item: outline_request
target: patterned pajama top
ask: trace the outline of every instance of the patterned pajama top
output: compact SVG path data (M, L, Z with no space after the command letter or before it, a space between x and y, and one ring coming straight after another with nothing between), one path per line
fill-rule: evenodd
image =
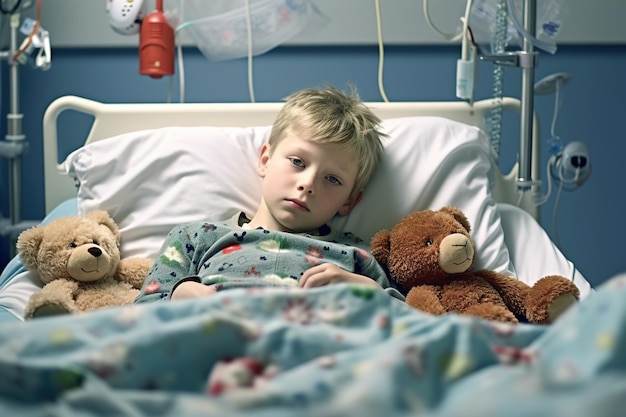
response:
M369 252L366 244L359 238L350 233L335 233L326 225L321 228L318 234L300 234L266 230L261 228L253 229L247 227L248 218L241 212L228 221L221 223L189 223L176 226L168 234L135 302L140 303L169 298L177 285L190 280L216 286L217 290L244 287L279 286L297 286L304 271L313 266L325 262L333 263L345 270L370 277L392 296L404 301L403 295L392 287L384 271Z

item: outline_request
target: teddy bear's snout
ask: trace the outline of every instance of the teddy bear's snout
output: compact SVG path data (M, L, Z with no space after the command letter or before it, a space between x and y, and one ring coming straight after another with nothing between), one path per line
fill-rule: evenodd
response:
M73 250L67 262L67 273L74 279L81 282L90 282L98 280L108 274L110 269L112 260L105 250L98 246L89 244L86 244Z
M451 274L465 272L471 267L474 256L474 248L468 237L460 233L455 233L445 237L440 244L440 248L439 265L444 271Z

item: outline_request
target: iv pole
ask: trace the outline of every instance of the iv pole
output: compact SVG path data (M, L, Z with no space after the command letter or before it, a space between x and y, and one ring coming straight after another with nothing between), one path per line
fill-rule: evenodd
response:
M18 68L19 64L14 58L17 51L17 32L20 22L20 12L13 12L10 17L10 43L9 50L0 53L0 58L7 60L9 68L9 111L7 115L7 133L4 141L0 141L0 156L7 158L9 162L9 176L10 214L9 220L0 217L0 236L9 236L13 243L21 231L37 223L38 222L22 222L21 215L21 157L26 151L28 147L22 127L23 114L19 113L19 87ZM15 256L15 247L11 245L11 256Z
M520 54L520 62L522 69L521 102L521 116L520 139L519 162L519 169L517 183L519 191L529 190L532 184L531 164L532 152L532 140L534 104L534 70L537 60L537 55L534 51L532 42L524 36L523 43L523 50ZM524 27L527 32L535 37L536 27L536 0L524 0Z
M534 125L534 74L538 56L534 48L532 41L524 37L521 51L490 55L482 55L480 59L494 62L500 65L505 65L521 67L522 71L521 100L521 106L520 115L521 119L520 132L520 141L517 185L518 191L523 192L530 190L535 183L532 177L532 136ZM523 26L528 34L535 37L536 29L536 0L523 0Z

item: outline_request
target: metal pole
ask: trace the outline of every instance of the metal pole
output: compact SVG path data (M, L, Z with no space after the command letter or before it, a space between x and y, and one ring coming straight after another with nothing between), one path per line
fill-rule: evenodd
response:
M9 112L7 115L7 133L6 137L7 141L24 141L25 137L22 131L22 119L23 115L19 113L19 91L18 64L13 58L17 50L17 31L19 26L20 14L15 13L11 15L11 35L8 62L10 69L10 87ZM21 156L17 155L9 160L9 190L11 198L10 205L10 216L11 224L15 225L21 221Z
M521 101L521 116L520 139L519 160L518 185L519 190L529 190L533 184L532 171L532 137L534 121L534 71L536 63L536 55L534 51L532 42L524 36L523 43L523 50L520 55L520 62L522 70ZM525 0L523 13L524 19L524 27L528 34L535 36L536 28L536 0Z

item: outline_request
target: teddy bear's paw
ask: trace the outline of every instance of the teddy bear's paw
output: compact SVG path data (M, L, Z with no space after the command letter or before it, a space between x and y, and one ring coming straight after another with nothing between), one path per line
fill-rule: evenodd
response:
M447 313L437 295L430 286L419 286L411 288L406 297L406 303L418 310L434 315L442 315Z
M574 304L578 301L576 297L572 294L566 293L568 294L563 294L554 299L548 308L548 315L550 322L553 322Z
M526 315L529 322L539 324L550 324L570 307L578 301L579 295L579 291L575 285L568 279L557 275L543 277L533 285L528 293L526 301Z
M51 303L49 304L45 304L37 308L33 311L32 318L36 318L52 316L58 315L69 314L69 311L64 307L58 304Z
M517 324L519 321L512 312L503 306L492 303L481 303L470 306L463 313L466 315L476 316L484 319Z

